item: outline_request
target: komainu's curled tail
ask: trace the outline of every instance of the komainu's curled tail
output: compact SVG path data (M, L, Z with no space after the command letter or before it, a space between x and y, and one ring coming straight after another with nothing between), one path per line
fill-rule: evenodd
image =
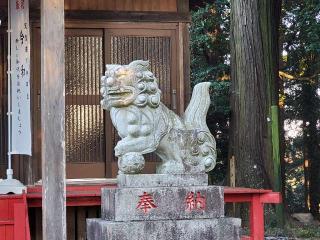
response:
M185 112L184 118L184 122L187 129L195 131L197 134L197 142L199 145L197 153L200 165L204 166L206 172L211 171L215 167L216 163L216 144L215 140L208 127L206 123L206 118L207 114L210 104L210 98L209 89L212 83L208 82L204 82L196 85L194 88L191 100ZM193 158L196 156L192 156Z
M194 87L191 100L185 112L184 118L184 122L186 126L188 129L192 129L197 128L197 129L210 132L207 126L206 121L206 117L210 104L210 98L209 89L212 83L208 82L203 82L198 84Z

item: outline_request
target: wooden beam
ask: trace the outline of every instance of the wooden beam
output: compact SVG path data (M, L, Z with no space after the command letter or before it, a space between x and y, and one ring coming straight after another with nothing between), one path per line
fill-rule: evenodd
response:
M122 12L124 11L118 12L113 11L91 10L65 10L65 19L70 20L100 20L118 22L126 21L139 22L191 22L191 18L189 13L185 13L183 12L179 13L171 12ZM31 18L36 20L40 17L39 11L34 10L30 12Z
M170 21L181 22L190 22L191 18L189 13L162 12L141 12L127 11L119 12L111 11L89 10L71 10L66 12L66 17L67 19L96 20L100 20L123 21L145 21L166 22Z
M43 239L47 239L66 240L66 194L65 171L65 122L65 88L65 70L64 47L64 0L42 0L41 3L41 114L42 136L42 161L43 201L42 205L43 211Z

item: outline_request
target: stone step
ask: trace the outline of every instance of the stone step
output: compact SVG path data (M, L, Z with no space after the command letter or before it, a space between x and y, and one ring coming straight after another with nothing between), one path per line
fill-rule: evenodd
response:
M208 175L206 174L148 174L131 174L133 175L125 174L121 174L117 176L118 188L134 188L157 187L176 187L197 186L208 186Z
M216 186L191 186L187 187L166 187L144 188L129 188L107 189L102 189L102 218L106 220L119 221L134 221L157 220L186 219L203 219L218 218L224 216L224 205L223 188Z
M240 240L240 236L239 231L241 223L241 219L229 218L221 218L217 219L208 219L186 220L151 221L114 222L98 219L87 219L87 239L90 240L193 240L197 239L206 240Z

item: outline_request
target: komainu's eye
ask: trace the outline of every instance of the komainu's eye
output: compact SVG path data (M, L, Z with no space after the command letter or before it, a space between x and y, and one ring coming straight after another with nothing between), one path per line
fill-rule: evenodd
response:
M109 87L113 85L115 81L114 78L110 77L109 76L106 80L107 87L108 85Z

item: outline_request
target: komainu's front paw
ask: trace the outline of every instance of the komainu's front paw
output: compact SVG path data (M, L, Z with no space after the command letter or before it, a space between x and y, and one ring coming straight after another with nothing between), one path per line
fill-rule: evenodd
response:
M124 151L122 146L120 146L122 145L118 143L115 147L114 150L115 152L115 156L118 157L122 155L124 155Z
M117 156L118 157L123 155L129 152L133 152L130 147L130 141L126 140L127 139L123 139L119 141L118 142L114 149L115 151L115 156Z

